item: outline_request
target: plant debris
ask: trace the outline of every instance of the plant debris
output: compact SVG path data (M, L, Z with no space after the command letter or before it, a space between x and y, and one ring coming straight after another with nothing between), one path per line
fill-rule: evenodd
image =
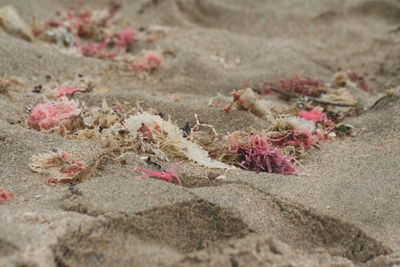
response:
M80 7L74 7L62 12L58 13L57 17L51 18L41 21L33 21L32 26L33 32L35 36L43 41L53 43L68 53L79 56L93 57L98 59L111 60L122 63L138 72L151 72L159 68L163 61L161 54L155 51L144 51L139 53L136 56L132 54L134 44L138 42L148 42L150 39L153 43L157 39L150 31L148 37L143 31L139 34L129 21L117 13L121 6L116 4L111 4L108 8L97 10L85 10Z
M207 152L203 150L200 146L184 138L182 133L177 126L170 121L166 121L157 115L152 115L146 112L132 116L125 121L125 126L132 134L137 136L137 140L140 142L142 151L153 153L161 160L169 160L169 157L187 159L206 167L229 169L233 167L231 167L220 162L210 158Z
M84 162L74 158L67 152L61 153L52 151L52 152L38 154L32 156L30 166L31 170L37 173L45 174L49 178L48 181L49 184L56 183L68 183L72 182L76 180L77 176L85 170L87 165Z
M313 136L308 132L305 130L286 130L288 131L277 132L273 131L267 133L268 143L269 143L275 146L284 147L290 146L297 147L309 148L313 146L315 143Z
M245 132L237 131L228 136L228 142L229 152L235 156L233 163L236 165L245 169L260 172L265 172L281 174L297 174L298 172L293 163L295 159L286 155L281 149L274 147L269 144L269 139L266 137L258 135L252 135Z
M163 59L163 58L160 53L159 53L155 51L148 51L140 57L134 60L133 65L133 69L139 72L150 72L157 69L161 66Z
M172 164L171 168L161 172L162 171L156 171L148 170L141 168L135 168L135 170L140 171L144 173L143 175L139 176L139 178L153 178L165 181L170 183L174 183L178 185L181 185L182 183L175 171L175 168L177 164Z
M255 115L259 117L265 117L270 118L274 107L271 102L268 102L264 100L258 95L250 88L232 92L233 102L227 106L223 110L228 113L233 107L239 110L244 110L249 111Z
M13 199L13 195L11 191L4 189L0 189L0 204L10 200Z
M1 78L0 79L0 94L2 94L7 95L9 91L10 87L10 83L7 79Z
M324 85L320 82L316 80L309 78L305 78L298 74L294 78L290 79L276 80L278 81L264 83L258 91L258 93L263 94L269 94L273 93L274 88L280 91L289 94L285 96L288 96L294 94L301 95L299 96L319 97L325 90Z
M299 117L304 118L304 119L313 121L320 122L324 121L327 115L318 108L314 108L309 111L305 110L301 110L299 113Z
M332 82L333 85L339 87L357 87L367 92L371 92L371 89L365 78L363 76L356 72L339 72L334 75Z
M27 119L28 125L33 128L39 130L49 130L57 127L60 132L64 132L64 128L70 128L73 122L73 118L79 115L81 111L79 107L79 102L76 100L71 100L64 96L54 101L46 100L45 103L36 105L28 116Z

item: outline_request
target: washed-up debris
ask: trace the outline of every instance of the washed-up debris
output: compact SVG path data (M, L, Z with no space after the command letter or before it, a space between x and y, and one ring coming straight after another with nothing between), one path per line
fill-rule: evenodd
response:
M64 96L54 101L46 100L45 103L36 105L28 116L27 119L28 125L33 128L39 130L50 130L56 128L60 133L67 129L72 127L73 119L79 115L81 111L79 107L79 102L76 100L71 100Z
M177 102L181 100L181 97L177 94L173 94L169 97L172 101Z
M356 72L339 72L334 75L332 82L333 85L339 87L357 87L367 92L371 91L371 89L365 78L363 76Z
M260 95L257 94L250 88L240 90L238 91L234 91L232 94L233 99L232 103L227 106L222 110L229 112L233 108L240 110L244 110L249 111L255 115L259 117L266 117L270 119L272 114L272 110L279 107L275 104L275 105L271 102L261 99Z
M81 88L69 87L65 86L61 86L59 90L55 89L53 92L54 97L57 98L68 96L69 97L73 95L74 93L79 92L85 92L85 90Z
M245 132L240 131L232 133L228 137L228 144L229 152L233 158L231 159L232 163L247 170L250 170L260 172L265 172L281 174L297 174L298 172L295 167L294 162L294 158L285 155L281 149L271 146L267 137L258 135L252 135Z
M163 58L161 54L155 51L148 51L133 61L133 69L139 72L150 72L154 70L159 68L162 64Z
M59 12L57 17L48 19L41 21L34 21L32 28L36 37L44 41L56 44L60 48L70 54L120 62L138 72L150 72L160 67L163 61L161 53L154 51L145 51L139 52L136 56L132 54L134 44L138 42L147 42L151 39L152 43L156 40L155 36L147 36L142 32L139 34L129 21L118 14L121 5L111 4L108 8L97 10L85 10L80 7L75 7L71 8L67 11Z
M38 86L34 86L33 90L30 92L37 93L41 93L43 88L43 86L41 85L36 85Z
M172 164L171 169L168 169L164 171L156 171L148 170L141 168L135 168L135 170L140 171L144 173L143 175L139 176L139 178L152 178L162 180L170 183L174 183L178 185L181 185L182 183L175 171L176 164Z
M13 199L13 195L11 191L4 189L0 189L0 204L10 200Z
M170 121L166 121L157 115L152 115L146 112L132 116L125 121L125 127L132 133L137 135L143 146L142 147L145 151L153 153L163 160L167 160L171 157L178 158L187 159L203 166L214 168L232 169L232 167L216 160L211 159L206 151L201 148L198 144L191 142L183 137L183 135L179 128Z
M293 130L304 130L308 132L309 133L311 133L316 130L316 124L314 121L306 120L306 119L283 114L276 117L274 121L274 125L273 128L278 131Z
M29 165L32 171L38 173L45 174L49 178L48 183L69 183L75 180L77 176L81 173L86 169L86 164L82 160L76 159L66 152L62 153L56 152L49 152L47 153L42 153L37 155L33 155L31 159L31 163Z
M214 97L209 100L208 106L212 107L217 108L224 106L226 106L231 102L231 98L227 96L223 95L219 93L216 94L218 95Z
M269 143L275 146L281 147L285 147L289 146L298 147L308 148L312 147L315 143L315 142L312 135L308 132L304 130L288 130L286 131L282 131L280 132L276 131L268 132L266 135L268 139L268 143Z
M326 113L322 112L320 108L316 108L316 107L308 111L306 110L301 110L298 115L299 115L299 117L312 121L321 122L327 117Z
M4 94L4 95L8 94L9 89L10 87L10 83L7 79L1 78L0 79L0 94Z
M368 84L363 76L356 72L348 72L347 74L349 78L352 82L356 83L357 86L367 92L371 90L369 84Z
M349 124L341 123L340 124L336 126L335 130L336 134L340 135L341 136L352 136L354 133L355 127Z
M318 97L325 92L325 88L322 82L309 78L305 78L298 74L294 78L290 79L285 79L279 80L272 82L265 82L257 92L261 94L269 94L273 93L273 89L276 89L287 94L286 97L290 97L291 95L296 94L301 96Z
M0 28L4 29L8 34L24 39L28 41L33 41L34 37L30 28L19 15L17 10L12 6L5 6L0 9Z

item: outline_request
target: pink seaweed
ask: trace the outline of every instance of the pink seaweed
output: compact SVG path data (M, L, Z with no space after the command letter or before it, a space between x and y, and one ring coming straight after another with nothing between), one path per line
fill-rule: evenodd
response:
M268 142L275 146L284 147L289 146L300 147L309 148L315 144L314 140L311 134L309 133L305 130L287 130L289 131L279 132L271 132L267 134Z
M0 189L0 201L7 201L13 198L13 195L11 191L4 189Z
M240 166L246 169L254 171L274 173L287 175L290 174L297 174L298 172L292 162L294 158L285 155L281 149L272 147L268 142L268 138L262 136L249 134L245 132L234 132L228 137L228 141L230 144L231 152L237 154L238 158L237 160Z
M28 116L27 119L28 124L32 127L41 130L48 130L58 126L67 126L75 116L79 115L80 111L79 106L79 102L75 100L69 100L66 96L61 97L55 101L51 101L47 100L45 103L36 105Z
M162 56L158 53L153 51L149 51L151 52L148 52L142 57L136 60L133 64L134 71L135 70L141 72L148 72L156 69L160 67L162 63Z
M367 82L363 76L356 72L348 72L347 75L351 81L356 83L358 87L362 89L367 92L371 91L369 84Z
M323 112L317 108L313 108L313 109L309 111L303 110L300 111L298 115L298 116L307 120L309 120L319 122L323 122L326 117L326 113Z
M121 30L119 34L117 36L116 46L118 47L125 48L129 45L128 44L134 41L136 35L136 31L134 29L130 28L126 28L126 29Z
M133 169L136 170L140 171L144 173L144 174L138 177L142 178L146 178L148 177L162 180L170 183L174 183L174 180L176 184L181 185L181 181L175 172L174 167L175 169L176 164L173 164L171 168L167 170L162 172L160 171L156 171L148 170L141 168L137 168Z
M273 92L270 88L275 88L281 91L292 94L298 94L304 96L319 97L321 93L319 88L324 87L322 83L316 80L308 78L304 78L298 74L293 77L295 78L278 80L273 82L267 82L262 85L260 90L256 90L262 94L269 94Z

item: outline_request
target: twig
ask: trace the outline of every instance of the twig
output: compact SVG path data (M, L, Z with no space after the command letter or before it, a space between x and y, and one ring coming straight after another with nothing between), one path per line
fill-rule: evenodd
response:
M191 132L196 131L194 130L199 129L200 126L207 127L211 129L215 135L216 136L218 136L218 134L212 125L200 123L198 119L198 117L196 113L195 115L196 123L191 130Z
M306 96L305 98L321 104L328 105L346 107L354 107L357 105L355 104L337 103L332 102L319 99L314 97ZM275 88L270 88L271 90L275 92L283 95L290 98L300 98L300 96L296 94L292 94Z

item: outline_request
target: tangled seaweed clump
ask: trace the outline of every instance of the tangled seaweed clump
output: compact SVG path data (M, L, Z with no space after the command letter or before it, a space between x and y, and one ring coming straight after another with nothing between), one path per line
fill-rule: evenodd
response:
M27 119L28 125L33 128L40 130L48 130L52 129L56 127L66 128L70 128L74 118L80 114L81 110L79 107L79 101L70 99L64 96L54 101L46 100L45 103L36 105L28 116Z
M104 100L101 108L90 108L84 106L75 105L78 111L69 120L58 122L53 118L55 103L62 101L75 101L66 97L72 97L75 92L86 92L76 87L63 87L56 92L54 101L37 105L41 108L53 108L48 112L39 112L34 108L28 120L31 127L44 131L62 125L64 130L66 122L76 122L65 133L72 138L97 140L106 148L111 155L120 155L126 152L142 153L155 155L158 160L167 161L174 159L184 159L203 166L213 168L233 169L237 167L252 171L285 174L299 174L296 166L297 160L303 157L306 151L319 143L335 136L335 131L341 130L328 116L323 107L307 104L301 109L296 108L298 117L277 113L268 107L268 102L264 101L250 88L239 91L233 95L235 101L224 110L234 107L238 109L247 110L258 116L264 116L273 121L274 127L266 131L254 134L238 131L224 137L218 135L212 126L205 124L200 124L196 116L197 124L192 128L186 125L187 130L182 130L171 121L137 108L128 112L123 105L118 105L111 109ZM145 177L151 177L169 182L180 180L172 172L157 172L140 169L146 173ZM206 126L214 132L199 130Z
M267 137L258 135L252 135L245 132L237 131L228 136L228 141L230 152L237 156L233 163L245 169L260 172L265 172L281 174L297 174L298 172L295 167L294 163L294 158L285 155L281 149L271 146Z
M180 179L176 173L174 169L176 166L176 164L173 164L171 168L164 171L156 171L148 170L141 168L135 168L135 170L140 171L144 173L143 175L139 176L139 178L152 178L161 180L165 181L169 183L174 183L178 185L181 185L182 183Z
M45 19L40 21L36 19L32 24L32 31L35 37L43 41L55 44L66 52L75 55L122 62L135 71L140 72L149 72L159 68L162 63L162 55L157 51L149 51L145 53L140 53L136 56L132 54L134 44L140 42L153 42L157 39L153 35L145 36L145 33L140 33L133 27L131 22L118 14L121 4L111 3L108 8L96 10L84 9L79 5L72 7L66 11L59 12L56 17Z
M298 74L294 78L288 79L284 79L271 82L267 82L262 85L259 91L260 94L268 94L272 93L274 89L284 92L288 94L297 94L302 96L319 97L324 90L324 85L320 81L309 78L305 78Z
M62 153L58 153L56 150L51 152L38 154L32 156L30 166L31 170L37 173L45 174L48 178L48 184L63 183L68 183L74 181L78 175L84 171L87 168L86 163L80 160L73 157L67 152Z

